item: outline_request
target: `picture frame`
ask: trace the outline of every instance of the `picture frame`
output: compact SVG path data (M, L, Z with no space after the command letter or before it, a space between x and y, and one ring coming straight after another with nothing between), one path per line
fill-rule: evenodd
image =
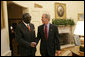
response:
M84 14L83 13L79 13L78 16L78 21L84 21Z
M66 19L66 4L62 3L55 3L55 18L58 19Z
M5 26L4 16L3 5L3 1L1 1L1 28L2 30Z
M82 45L81 44L79 35L74 35L73 37L75 45L78 46Z

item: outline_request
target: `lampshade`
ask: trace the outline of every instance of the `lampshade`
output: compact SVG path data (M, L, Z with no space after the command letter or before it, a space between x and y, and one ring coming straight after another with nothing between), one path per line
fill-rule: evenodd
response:
M84 21L78 21L75 28L74 33L76 35L84 36Z

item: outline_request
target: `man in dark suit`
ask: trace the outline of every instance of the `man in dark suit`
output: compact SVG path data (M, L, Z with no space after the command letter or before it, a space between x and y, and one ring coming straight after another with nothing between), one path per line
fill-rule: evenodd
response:
M39 26L38 29L37 40L37 44L38 42L41 38L40 48L40 52L42 56L58 56L60 53L60 47L59 38L58 40L59 36L58 30L57 26L54 25L49 23L50 19L50 15L48 14L43 14L42 16L42 20L41 18L43 25Z
M16 35L16 39L19 44L19 52L20 56L35 56L36 46L35 40L35 36L34 25L30 23L31 19L31 15L30 17L29 13L25 13L23 16L22 21L21 23L17 25L15 35Z

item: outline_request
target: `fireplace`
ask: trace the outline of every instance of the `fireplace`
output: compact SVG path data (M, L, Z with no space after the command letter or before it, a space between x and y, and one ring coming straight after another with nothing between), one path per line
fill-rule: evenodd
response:
M60 33L59 36L60 45L63 45L70 44L70 37L69 39L70 34L68 33Z
M75 45L71 42L73 42L72 30L72 26L66 26L60 25L59 27L58 25L59 37L61 48L70 47L68 46L72 46Z

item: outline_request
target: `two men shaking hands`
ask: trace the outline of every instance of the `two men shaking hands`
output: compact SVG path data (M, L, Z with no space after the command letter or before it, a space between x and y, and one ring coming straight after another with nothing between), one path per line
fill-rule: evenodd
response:
M36 49L36 45L37 45L40 39L41 39L40 48L40 52L42 56L58 56L60 53L60 47L59 38L58 40L59 36L58 30L57 26L54 25L49 23L50 19L50 15L48 14L43 14L41 19L43 24L38 27L37 39L35 36L34 26L31 22L30 24L31 18L31 17L29 13L25 13L23 16L22 20L22 24L21 22L18 26L17 24L16 33L16 39L20 44L20 46L19 51L20 55L25 56L35 56ZM27 46L29 47L24 47Z

